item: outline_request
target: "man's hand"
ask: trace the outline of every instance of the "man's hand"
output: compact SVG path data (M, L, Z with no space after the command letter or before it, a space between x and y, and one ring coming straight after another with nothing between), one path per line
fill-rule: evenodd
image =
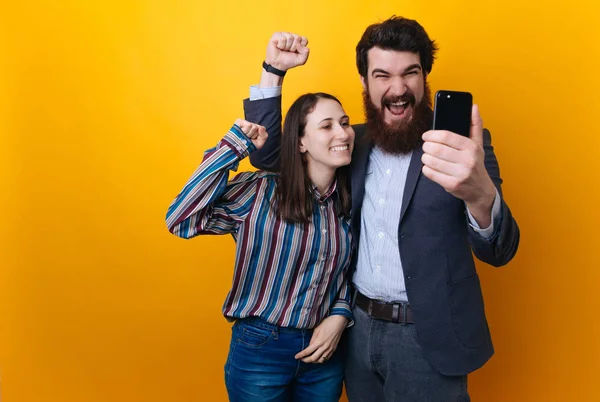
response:
M278 69L284 71L305 64L309 55L309 49L306 47L308 43L307 38L296 34L284 32L275 32L272 36L268 43L265 61L269 64Z
M424 175L431 180L439 184L447 191L456 197L464 201L480 227L488 227L491 223L491 212L496 193L495 187L484 165L483 134L483 124L476 104L472 109L470 138L444 130L431 130L424 133L422 137L424 141L422 161L424 165L422 170Z
M250 139L257 149L261 149L267 140L268 136L266 129L262 126L257 124L252 123L242 119L236 119L235 124L240 127L241 131Z
M331 357L335 351L344 330L348 322L346 317L339 315L334 315L326 318L317 326L315 327L308 347L297 354L294 358L299 359L306 363L323 363Z

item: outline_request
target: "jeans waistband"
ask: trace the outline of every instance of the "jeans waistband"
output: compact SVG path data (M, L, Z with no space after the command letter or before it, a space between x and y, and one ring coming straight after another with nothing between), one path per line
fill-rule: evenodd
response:
M248 325L254 326L260 328L278 333L283 333L287 332L292 333L309 333L313 331L312 329L302 329L290 327L282 327L271 323L259 317L245 317L247 318L236 319L235 324Z

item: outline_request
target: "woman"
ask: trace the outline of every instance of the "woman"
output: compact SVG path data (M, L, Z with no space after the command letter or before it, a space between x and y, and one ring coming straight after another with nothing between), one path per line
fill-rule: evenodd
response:
M347 184L347 166L350 162L354 141L354 132L340 102L330 94L304 94L293 103L285 119L281 148L281 174L262 171L241 173L228 182L228 171L237 169L239 161L264 144L267 134L263 127L239 119L216 147L207 151L200 166L169 208L166 221L170 231L177 236L189 238L202 234L232 234L236 242L236 258L232 287L223 305L223 314L230 320L235 320L225 372L227 390L231 401L337 401L341 394L343 372L342 359L335 351L343 331L352 321L347 273L351 255L350 213L350 194Z

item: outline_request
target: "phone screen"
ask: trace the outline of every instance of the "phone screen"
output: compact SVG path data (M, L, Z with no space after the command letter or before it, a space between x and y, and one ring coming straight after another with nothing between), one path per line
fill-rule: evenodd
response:
M436 92L434 110L434 117L433 130L447 130L464 136L469 137L470 133L472 102L472 96L469 92L464 92L440 90Z

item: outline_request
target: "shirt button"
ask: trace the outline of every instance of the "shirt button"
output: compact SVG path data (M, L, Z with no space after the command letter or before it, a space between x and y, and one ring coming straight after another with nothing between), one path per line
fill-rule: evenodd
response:
M390 175L391 174L391 170L389 169L387 169L386 172L387 175Z
M385 235L383 232L379 232L378 237L379 235L379 238L383 239Z
M325 230L324 228L322 231L323 234L326 234L327 232L326 228Z
M383 199L379 199L379 204L384 204L385 202L385 200Z
M382 266L378 265L377 264L376 269L379 273L381 271L381 267Z

